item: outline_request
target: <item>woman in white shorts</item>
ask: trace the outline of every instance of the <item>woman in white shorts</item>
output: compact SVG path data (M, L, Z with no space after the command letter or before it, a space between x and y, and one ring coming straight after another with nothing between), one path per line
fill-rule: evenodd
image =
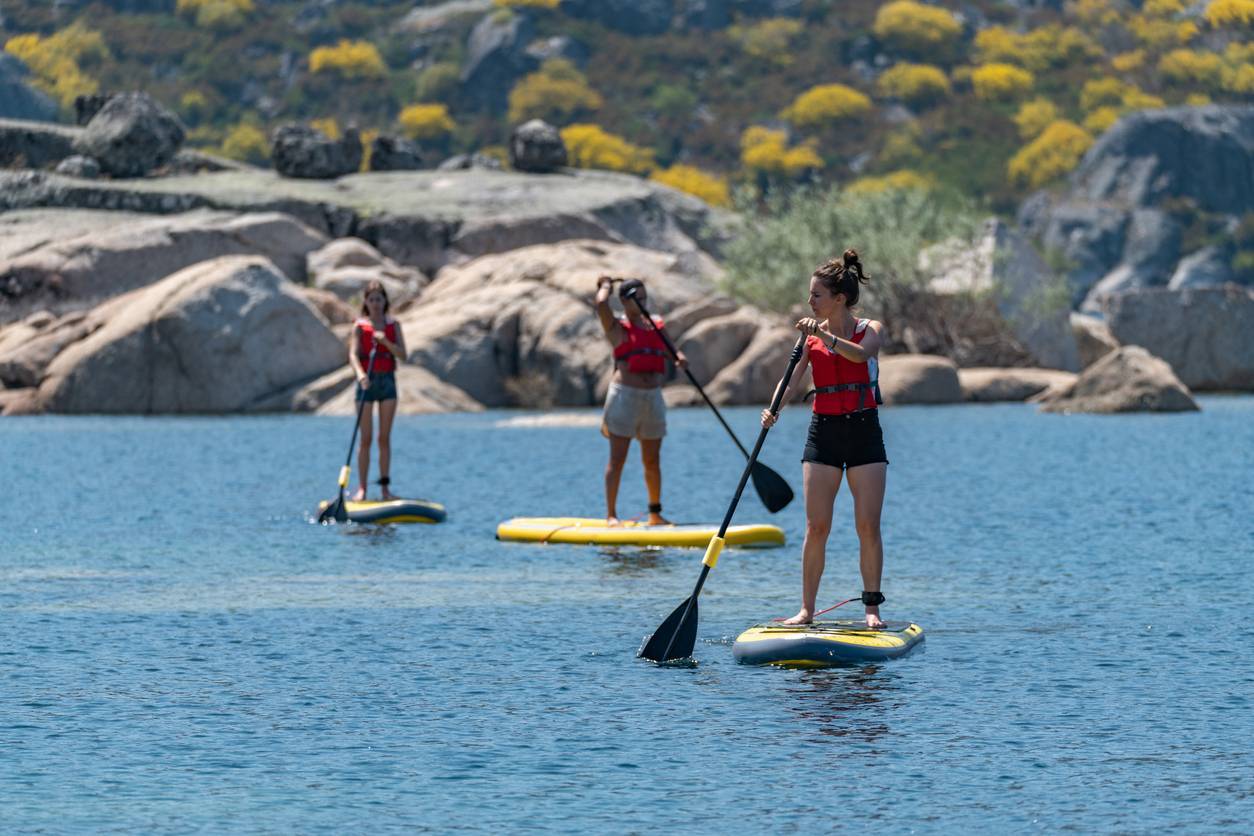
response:
M639 279L628 279L621 284L619 294L626 316L622 318L615 317L609 303L613 284L619 280L603 275L597 280L596 310L606 336L614 350L614 370L606 400L602 429L610 444L610 455L605 474L607 524L619 525L616 503L621 476L632 438L639 439L649 503L648 525L670 524L662 515L660 449L666 429L666 409L661 390L667 369L668 352L659 332L665 324L656 316L651 326L634 300L625 295L634 288L636 297L647 304L647 292ZM688 363L680 351L674 360L681 369Z

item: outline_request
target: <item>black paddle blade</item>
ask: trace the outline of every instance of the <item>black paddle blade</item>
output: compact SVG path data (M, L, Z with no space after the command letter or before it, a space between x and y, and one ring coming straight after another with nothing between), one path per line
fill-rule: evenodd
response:
M329 504L323 509L318 518L318 522L324 524L329 522L333 519L338 523L345 523L348 519L347 513L344 507L344 499L342 490L335 501Z
M752 471L752 480L755 488L765 507L772 513L777 513L789 504L794 497L793 491L786 481L776 472L760 462L755 462Z
M696 599L690 597L677 607L649 638L639 652L637 657L660 663L688 658L692 655L695 645L698 622L698 605Z

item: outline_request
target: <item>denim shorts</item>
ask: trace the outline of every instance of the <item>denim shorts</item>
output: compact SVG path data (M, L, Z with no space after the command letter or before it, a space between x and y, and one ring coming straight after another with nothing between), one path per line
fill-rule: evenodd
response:
M875 463L888 463L877 409L838 415L813 414L802 460L844 469Z
M369 376L369 385L365 393L364 400L368 402L379 402L397 399L398 395L396 381L394 372L372 372ZM359 383L357 389L357 399L362 399L362 390Z

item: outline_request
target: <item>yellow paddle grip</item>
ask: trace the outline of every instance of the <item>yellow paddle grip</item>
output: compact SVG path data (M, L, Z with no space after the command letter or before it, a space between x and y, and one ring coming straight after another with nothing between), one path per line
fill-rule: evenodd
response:
M344 466L341 470L338 483L341 488L347 487L350 478L351 470L351 466Z
M719 556L725 544L725 539L720 537L715 536L711 540L708 546L703 559L703 564L711 569L715 567L718 561Z

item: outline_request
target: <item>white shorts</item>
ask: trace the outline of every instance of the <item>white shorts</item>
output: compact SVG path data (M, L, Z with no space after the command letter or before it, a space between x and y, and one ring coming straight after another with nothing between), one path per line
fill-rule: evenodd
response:
M663 438L666 432L666 406L660 387L645 389L630 387L615 382L610 384L605 405L602 427L602 434L650 440Z

